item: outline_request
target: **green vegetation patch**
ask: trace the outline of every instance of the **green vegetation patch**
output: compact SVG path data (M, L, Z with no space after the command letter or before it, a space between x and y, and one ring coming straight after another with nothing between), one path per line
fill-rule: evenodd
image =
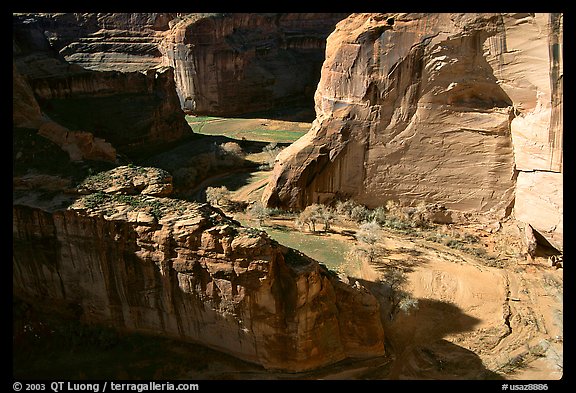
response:
M265 228L271 238L286 246L293 248L314 259L324 264L330 269L337 270L339 266L345 262L345 255L349 249L349 245L342 241L326 236L296 231L289 229Z
M213 136L225 136L233 139L266 142L291 143L297 140L308 131L310 127L310 123L304 123L258 119L225 118L206 116L186 116L189 125L195 133Z

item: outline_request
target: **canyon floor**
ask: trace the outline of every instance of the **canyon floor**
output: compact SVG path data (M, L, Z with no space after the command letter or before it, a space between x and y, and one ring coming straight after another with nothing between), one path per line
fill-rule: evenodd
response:
M408 314L400 313L385 323L387 347L390 356L370 359L351 359L311 372L293 374L269 371L199 345L143 336L116 336L110 345L102 345L102 333L98 332L96 344L87 346L71 343L68 337L63 346L53 334L47 341L36 341L51 325L28 323L29 333L24 340L24 348L28 347L28 353L14 354L14 376L45 378L141 379L240 380L309 380L354 379L371 380L412 379L437 380L468 379L554 380L562 378L563 362L563 269L547 266L544 254L530 263L505 259L502 267L489 266L481 259L419 237L409 237L383 229L381 241L387 256L363 268L356 278L365 287L376 286L383 270L391 265L403 267L408 279L407 288L418 301L418 308ZM329 234L307 235L329 237L336 241L353 243L346 227L336 227ZM506 240L502 233L490 234L486 232L482 240L499 244ZM278 220L274 224L288 226L287 220ZM479 232L479 228L459 228Z
M349 379L378 380L432 379L437 380L470 379L555 380L563 376L563 269L549 265L551 251L541 247L534 258L528 259L520 253L518 227L511 218L494 222L478 219L466 224L438 225L427 231L408 233L382 228L378 241L379 257L355 270L353 280L377 293L387 269L400 267L406 276L405 288L418 302L418 307L407 313L400 312L391 318L384 314L387 356L381 358L349 359L315 371L295 374L274 372L193 343L183 343L167 339L84 330L78 326L64 324L36 311L30 306L16 305L15 338L22 351L14 354L13 369L15 378L37 378L243 380L312 380ZM299 244L308 244L302 251L335 270L343 260L342 251L353 247L358 224L339 220L329 232L308 233L297 228L293 217L272 217L263 227L272 237L284 234L289 246L297 248ZM254 169L243 185L232 190L232 198L246 202L257 200L268 180L269 171ZM463 239L468 235L475 237L494 258L490 259L432 240L441 236ZM247 132L255 127L289 130L290 125L258 119L245 123ZM218 174L202 186L228 184L226 174ZM233 216L245 225L258 226L257 222L241 212ZM217 119L202 119L207 127L226 123ZM307 123L296 123L296 134L301 133ZM253 160L265 162L266 157L254 153ZM260 139L268 143L274 139Z

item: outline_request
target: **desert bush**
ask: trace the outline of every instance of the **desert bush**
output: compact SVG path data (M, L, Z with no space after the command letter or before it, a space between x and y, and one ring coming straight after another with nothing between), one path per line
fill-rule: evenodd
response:
M249 206L247 210L247 214L253 218L257 219L260 227L264 226L265 222L270 216L270 211L261 201L257 201L250 206Z
M230 199L230 192L226 186L219 187L207 187L205 191L206 195L206 199L211 205L216 206L223 207L229 203Z
M220 150L224 153L224 155L231 157L233 159L239 159L239 160L243 159L246 155L246 154L241 147L237 142L227 142L220 145L219 146Z
M263 148L262 152L267 154L266 162L267 161L263 166L262 164L261 169L265 170L269 169L273 169L276 159L278 155L282 150L282 148L277 146L277 142L271 142Z

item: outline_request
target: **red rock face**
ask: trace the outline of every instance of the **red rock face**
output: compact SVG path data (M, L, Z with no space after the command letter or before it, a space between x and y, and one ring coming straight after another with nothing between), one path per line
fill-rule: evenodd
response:
M198 342L271 369L298 371L312 369L353 356L378 356L384 354L382 325L377 301L367 290L345 284L324 267L295 251L272 242L266 235L243 228L208 207L180 201L178 208L159 217L151 214L144 209L121 203L109 196L94 209L78 201L69 209L52 213L25 206L14 206L14 295L59 311L73 308L81 310L80 318L86 322L104 324L121 329L162 335ZM158 198L156 204L168 203L173 200Z
M423 201L442 204L451 210L506 217L520 200L524 206L517 214L524 221L541 221L525 207L534 201L523 188L517 188L516 172L534 141L541 138L545 156L560 164L562 155L558 142L562 137L557 114L561 112L561 58L559 54L561 17L551 15L447 14L356 14L339 23L328 39L321 79L315 97L317 117L310 132L281 153L263 200L270 206L303 208L309 204L350 197L371 207L383 205L390 199L409 205ZM563 213L557 196L562 184L555 180L541 187L552 213L548 224L539 226L546 234L563 232L557 220ZM530 52L543 52L537 60L531 59ZM561 166L555 163L554 170L561 176ZM535 31L548 31L538 39ZM519 178L529 174L522 171Z

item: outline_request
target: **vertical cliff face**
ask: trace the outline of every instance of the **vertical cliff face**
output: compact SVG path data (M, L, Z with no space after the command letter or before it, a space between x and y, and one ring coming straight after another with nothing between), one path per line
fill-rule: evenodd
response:
M502 89L510 96L514 106L514 117L510 124L517 174L514 213L516 218L529 224L547 239L556 248L562 251L563 245L563 30L563 14L508 14L503 16L504 27L494 36L489 38L484 45L486 56Z
M255 14L234 13L230 14L189 14L171 21L171 29L160 46L166 64L176 69L175 78L182 107L187 111L204 114L232 115L272 109L280 109L288 105L294 106L311 101L319 78L319 70L324 58L325 40L338 21L344 18L346 14L306 13L292 14Z
M538 221L538 217L525 204L534 202L522 171L522 154L531 155L527 146L521 147L519 133L528 137L526 145L533 146L534 138L524 125L541 119L539 137L546 139L549 162L561 163L561 73L561 34L557 31L562 17L547 16L482 14L356 14L339 23L328 39L321 79L315 97L317 118L308 134L282 152L263 198L268 205L301 208L311 203L349 197L372 207L384 204L389 198L405 204L415 204L421 201L440 203L455 211L488 213L502 218L515 207L516 215L529 223ZM554 182L543 197L550 208L546 217L552 221L543 232L561 234L561 202L557 197L562 183ZM545 55L535 66L530 60L536 50ZM536 31L547 31L538 37Z
M366 289L347 285L321 265L296 251L277 244L261 232L243 227L208 206L140 194L126 195L126 188L108 187L105 192L91 194L79 199L67 209L50 212L16 203L13 210L13 281L14 295L57 310L79 309L79 318L85 322L103 324L122 329L162 335L198 342L271 369L298 371L316 368L352 356L378 356L384 354L383 332L377 300ZM147 175L140 180L157 177L164 188L166 177ZM138 171L125 166L115 171Z

